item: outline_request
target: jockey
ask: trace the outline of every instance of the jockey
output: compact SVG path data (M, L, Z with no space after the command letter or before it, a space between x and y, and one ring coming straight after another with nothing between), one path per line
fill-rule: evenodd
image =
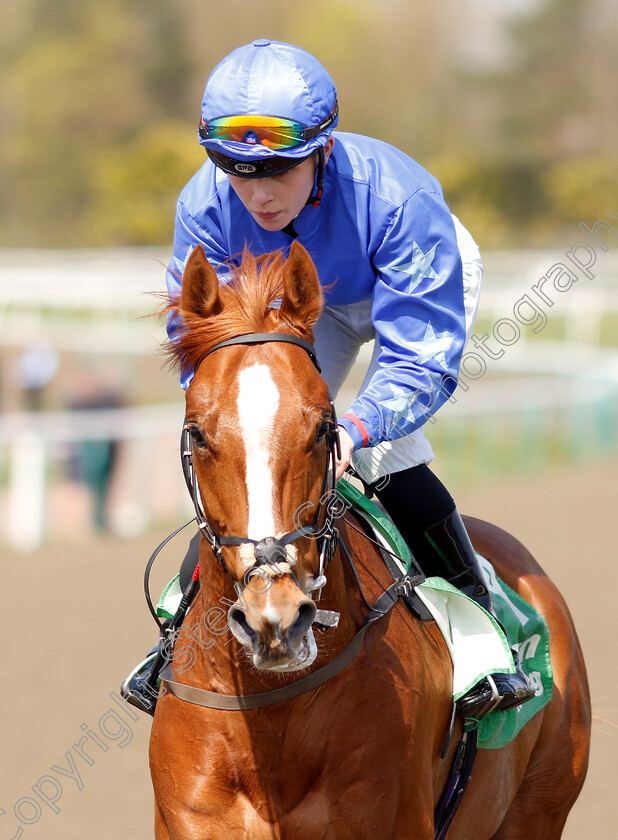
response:
M359 394L339 422L341 449L337 478L351 465L386 508L426 575L441 575L493 614L488 586L452 497L428 466L434 455L422 427L456 389L460 358L478 308L482 270L479 250L471 236L446 206L439 182L407 155L379 140L334 130L338 122L337 92L330 76L313 56L292 45L261 39L233 51L213 70L206 85L198 134L208 158L183 190L178 201L173 257L166 276L170 292L178 293L187 259L196 245L202 245L210 262L222 273L246 245L256 255L289 248L296 238L310 253L324 288L325 307L313 333L323 375L334 399L363 343L375 339L375 349ZM487 676L458 703L463 716L481 717L489 708L511 709L534 695L515 655L516 673ZM124 693L139 693L139 680L148 669L148 660L124 682ZM185 580L197 565L195 555L183 564ZM182 386L187 388L193 372L182 371ZM172 340L178 325L171 319L167 329Z

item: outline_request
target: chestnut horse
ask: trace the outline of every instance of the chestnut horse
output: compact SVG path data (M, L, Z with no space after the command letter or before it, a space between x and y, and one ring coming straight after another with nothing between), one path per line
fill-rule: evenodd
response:
M339 520L341 533L359 573L356 581L338 548L327 567L321 568L319 535L313 525L328 468L328 434L333 417L328 391L306 347L323 302L313 262L301 245L294 243L287 261L278 253L256 260L247 252L228 284L220 285L200 246L193 251L186 266L180 298L169 305L183 325L169 347L180 365L196 371L186 395L186 426L192 441L194 475L206 526L200 549L199 590L179 634L171 680L216 694L245 697L283 688L331 663L357 633L368 611L359 589L372 604L393 581L374 546ZM162 689L153 722L150 761L155 797L156 840L383 840L434 839L434 811L448 777L457 737L442 759L452 708L452 667L446 646L434 622L418 622L402 602L370 627L354 660L343 670L310 691L271 705L235 710L204 707ZM584 781L589 745L590 708L584 664L572 621L563 599L531 555L515 538L488 523L468 518L467 526L476 548L493 563L500 577L544 614L550 629L554 696L509 745L499 750L480 749L472 778L448 834L448 840L556 840ZM313 625L320 588L319 608L340 614L338 626L319 629ZM291 340L228 344L227 339L257 333L281 335ZM278 563L258 563L256 543L263 546L274 536Z

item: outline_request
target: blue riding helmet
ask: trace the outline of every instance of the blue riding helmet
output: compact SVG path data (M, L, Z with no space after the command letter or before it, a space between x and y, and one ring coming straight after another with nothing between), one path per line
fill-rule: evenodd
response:
M202 118L199 130L200 141L217 164L226 169L226 163L240 162L230 172L241 176L256 177L289 168L309 156L313 151L322 149L338 121L337 95L335 85L326 70L312 55L297 47L281 42L259 39L232 52L215 67L207 81L202 106Z

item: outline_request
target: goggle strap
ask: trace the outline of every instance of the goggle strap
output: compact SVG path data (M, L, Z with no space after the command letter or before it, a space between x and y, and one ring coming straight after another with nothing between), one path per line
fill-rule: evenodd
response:
M320 134L334 122L338 115L338 101L336 101L333 109L327 118L320 123L319 125L305 129L303 133L305 140L312 139Z
M319 207L323 193L324 188L325 166L325 152L323 147L319 147L318 152L318 163L316 175L316 181L317 187L315 193L312 194L307 201L307 205L311 205L315 208Z

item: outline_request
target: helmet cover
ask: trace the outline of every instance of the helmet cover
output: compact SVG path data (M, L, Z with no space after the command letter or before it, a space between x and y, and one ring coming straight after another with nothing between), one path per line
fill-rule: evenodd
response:
M336 115L337 95L333 80L323 66L312 55L298 47L281 42L259 39L232 52L215 67L207 81L202 106L202 125L224 116L273 116L295 121L308 128L313 128L328 120L335 110L335 116L321 133L296 146L274 150L258 143L239 142L227 139L200 139L200 143L206 148L235 159L258 160L275 156L300 159L305 158L318 148L324 146L338 119Z

